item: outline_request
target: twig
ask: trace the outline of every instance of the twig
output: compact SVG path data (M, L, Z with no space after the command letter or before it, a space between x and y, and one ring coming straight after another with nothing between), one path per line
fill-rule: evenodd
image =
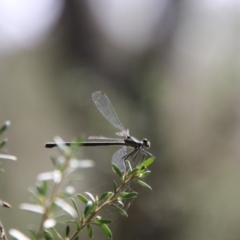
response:
M5 240L7 240L7 236L6 236L4 228L0 220L0 239Z

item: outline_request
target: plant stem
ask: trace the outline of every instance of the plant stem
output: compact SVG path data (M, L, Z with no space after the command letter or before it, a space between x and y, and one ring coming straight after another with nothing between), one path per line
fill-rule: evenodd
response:
M0 239L7 240L7 236L6 236L4 228L0 220Z
M89 224L94 217L105 207L114 202L117 201L117 198L119 194L129 182L135 178L136 176L134 173L132 176L123 181L119 187L117 189L115 194L113 195L108 199L101 205L95 209L89 217L84 221L79 221L84 223L81 224L81 228L74 233L69 239L69 240L73 240L85 226Z

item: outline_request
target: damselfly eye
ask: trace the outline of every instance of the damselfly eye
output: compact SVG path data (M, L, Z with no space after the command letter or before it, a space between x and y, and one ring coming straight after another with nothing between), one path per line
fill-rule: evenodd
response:
M150 148L150 142L145 138L142 140L144 145L146 148Z

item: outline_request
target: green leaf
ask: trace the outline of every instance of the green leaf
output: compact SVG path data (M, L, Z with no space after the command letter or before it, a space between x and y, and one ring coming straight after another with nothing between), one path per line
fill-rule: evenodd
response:
M124 207L124 203L120 200L117 201L117 202L120 207L123 208Z
M33 229L29 229L29 231L32 237L30 238L33 239L37 239L37 234Z
M120 170L117 165L113 164L112 165L113 170L116 174L117 172L117 174L121 180L123 179L123 175L121 171Z
M91 193L87 192L84 193L88 196L89 196L90 199L94 202L95 202L95 198L94 197Z
M68 237L70 232L70 228L68 224L66 227L66 232L65 230L66 237Z
M146 183L144 181L138 180L137 182L141 185L145 187L150 189L151 190L152 190L151 186L150 186Z
M43 181L45 182L42 182L42 195L46 196L47 192L48 185L47 181Z
M53 237L52 237L51 233L45 230L44 232L44 236L46 240L53 240Z
M38 183L37 186L38 193L43 196L46 196L47 190L47 185L48 187L47 181L42 181Z
M107 225L103 224L102 223L101 227L104 233L108 238L112 239L112 233L110 229L109 229Z
M140 169L145 168L151 165L155 160L155 159L156 158L153 157L149 158L142 163L141 162Z
M82 145L82 141L83 141L81 137L78 138L72 142L74 143L70 145L72 146L70 146L72 150L80 149L78 148Z
M139 171L139 170L140 169L137 168L133 169L130 173L129 171L128 176L131 176L135 174L135 173Z
M136 192L122 192L120 195L121 198L124 199L134 198L139 194Z
M76 225L76 229L79 231L80 230L80 226L78 222L74 220L68 220L67 223L75 224Z
M60 232L59 234L55 228L52 228L50 229L53 235L54 236L61 240L65 239L60 235Z
M128 216L126 211L122 209L122 208L115 204L111 204L111 206L112 206L121 214L127 217Z
M109 224L113 222L111 220L103 219L95 219L95 222L100 225L103 224Z
M0 144L0 150L4 145L5 147L5 143L6 144L8 140L6 139L4 139Z
M129 168L128 172L132 171L132 167L130 161L127 160L126 159L125 164L127 168L128 170Z
M84 212L84 216L87 217L93 210L95 206L95 204L93 204L93 202L89 200L85 208Z
M113 181L113 185L114 193L115 195L116 193L117 186L115 181Z
M80 214L76 203L74 199L72 197L71 200L76 211L78 215L79 217L80 215Z
M90 239L91 237L92 239L93 233L92 228L90 224L87 225L87 231Z
M86 197L80 194L78 194L77 197L85 204L87 204L88 200Z
M105 198L113 195L111 192L106 192L102 194L99 199L99 202L103 201Z
M0 128L0 135L9 128L10 125L10 121L6 121Z
M144 178L148 176L151 172L152 171L147 170L141 174L140 175L141 178Z

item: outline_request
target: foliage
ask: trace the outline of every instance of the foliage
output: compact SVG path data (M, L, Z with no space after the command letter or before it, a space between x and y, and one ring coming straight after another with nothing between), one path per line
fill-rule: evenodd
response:
M78 239L80 232L82 232L85 228L90 239L93 237L93 226L100 227L107 238L112 239L112 233L109 227L111 220L105 219L100 215L102 210L108 207L113 208L122 215L127 216L126 210L128 206L128 202L137 197L137 193L130 188L130 183L134 181L147 188L152 189L144 180L150 172L147 168L153 163L154 158L145 159L140 164L133 168L128 160L127 163L127 171L123 172L116 165L112 165L113 170L119 178L118 184L113 180L113 190L98 195L94 195L88 191L83 194L75 194L75 190L72 186L72 176L74 171L80 168L85 168L94 166L94 162L90 160L80 160L76 158L79 151L80 142L70 147L64 145L60 138L56 138L55 141L60 152L60 156L52 159L54 171L41 173L37 176L37 180L34 188L30 189L32 196L32 203L24 203L20 205L21 209L41 215L41 220L38 229L30 229L30 237L26 236L16 229L11 229L9 232L12 237L19 240L38 239L44 239L48 240L57 239L66 239L73 240ZM58 231L57 226L63 224L65 227L65 233ZM78 210L83 206L83 211Z
M10 125L10 121L6 121L0 128L0 136L8 129ZM0 159L13 160L15 160L18 159L14 156L6 154L0 154ZM0 200L0 206L3 207L7 208L11 208L11 205L8 203L4 201ZM8 140L6 138L2 140L0 140L0 150L4 149L3 148L6 144ZM0 174L4 172L4 169L2 168L0 168ZM0 235L1 233L3 231L0 231ZM0 226L1 228L1 223Z
M10 121L6 121L0 128L0 136L8 129L10 125ZM16 160L18 159L14 156L6 154L0 154L0 159L15 160ZM3 148L6 144L8 140L9 139L4 138L6 139L0 140L0 150L3 149ZM4 170L2 169L0 169L0 173L4 172Z
M8 129L10 125L10 121L6 121L0 128L0 136ZM0 222L0 239L7 240L7 239L3 225L1 221ZM11 155L5 154L0 154L0 159L14 160L18 159L16 157ZM7 208L11 208L11 205L7 202L0 200L0 206L3 207ZM1 151L6 144L7 143L7 139L4 139L0 141L0 149ZM0 174L4 172L4 169L0 168Z

